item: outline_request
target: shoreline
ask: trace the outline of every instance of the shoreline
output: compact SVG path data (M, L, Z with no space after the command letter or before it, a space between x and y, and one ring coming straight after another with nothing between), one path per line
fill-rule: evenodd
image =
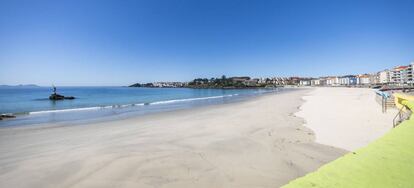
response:
M101 103L89 105L68 106L64 107L56 108L47 107L31 110L24 109L20 109L20 111L16 111L15 109L7 111L1 111L0 114L7 115L23 115L36 114L60 112L69 111L101 109L118 108L123 108L137 106L146 106L159 104L176 102L193 101L218 98L225 98L237 96L242 96L247 98L252 96L256 96L268 93L284 91L292 88L287 87L263 88L256 88L240 89L236 88L232 89L206 88L203 89L189 88L149 87L133 87L128 91L133 91L134 89L157 90L178 90L221 91L256 91L249 93L216 93L215 95L193 96L183 97L183 96L176 98L167 97L163 99L147 100L138 99L134 101L120 102ZM62 88L67 89L75 89L84 88L88 89L92 88L111 89L129 89L125 87L112 87L106 86L102 87L98 86L68 86ZM55 102L46 97L44 97L50 94L47 92L41 97L26 99L32 101L42 101ZM82 96L77 99L84 99L89 100L99 97L93 96L88 96L89 98ZM48 87L42 87L35 88L37 89L48 90ZM67 92L76 92L73 90L71 91L64 91ZM64 101L59 101L59 103L66 102ZM131 93L132 96L137 93ZM20 101L12 101L15 102L22 102ZM111 97L117 97L116 95Z
M50 124L65 124L70 125L87 124L111 121L115 121L132 118L141 117L149 115L185 110L190 110L198 108L202 108L212 106L231 104L254 100L263 96L290 92L292 91L304 89L305 88L287 88L289 89L277 90L272 90L252 95L245 95L235 94L219 96L210 96L199 98L176 99L146 103L120 105L100 106L63 109L39 111L20 113L11 113L17 117L0 121L0 128L6 127L23 126L40 126ZM83 116L82 118L76 119L65 119L69 116ZM46 121L52 116L54 120L51 122ZM173 108L169 105L180 105ZM218 99L227 100L222 102L218 101ZM156 108L155 111L149 108ZM194 102L194 104L188 104ZM23 123L19 122L23 120Z
M176 109L161 111L140 115L127 115L123 118L121 113L121 115L116 115L109 117L100 117L92 119L83 120L65 121L54 122L38 123L21 125L13 126L0 126L0 134L2 129L25 130L30 130L43 129L64 127L77 126L100 125L110 126L113 124L118 124L124 122L147 121L161 117L170 117L186 115L186 114L193 113L207 112L216 108L224 108L222 107L232 108L231 105L241 105L245 103L254 102L258 100L267 100L262 98L274 95L287 94L290 92L304 91L308 90L312 90L312 88L294 88L294 89L275 93L271 92L245 98L241 100L233 101L225 103L210 104L206 105L195 106L190 108ZM302 126L310 130L308 127L304 126L305 122L303 118L295 115L300 111L300 107L306 101L301 98L301 105L297 107L297 111L289 114L289 116L298 118L302 120ZM4 120L5 122L14 119Z
M302 125L304 120L293 115L304 101L300 98L308 90L295 90L295 91L261 96L251 100L235 103L170 112L108 122L93 123L88 125L35 128L0 129L0 165L3 169L0 175L0 185L7 187L19 185L23 187L88 187L92 186L107 187L117 186L128 187L277 187L316 169L322 165L343 155L346 151L315 143L312 131Z

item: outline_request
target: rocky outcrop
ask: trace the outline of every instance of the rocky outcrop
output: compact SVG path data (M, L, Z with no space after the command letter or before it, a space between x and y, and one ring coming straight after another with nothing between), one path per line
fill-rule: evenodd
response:
M65 97L65 96L54 93L55 94L51 94L49 97L50 100L64 100L66 99L71 100L76 98L72 96Z
M1 114L0 116L0 120L11 118L15 118L16 116L8 114Z

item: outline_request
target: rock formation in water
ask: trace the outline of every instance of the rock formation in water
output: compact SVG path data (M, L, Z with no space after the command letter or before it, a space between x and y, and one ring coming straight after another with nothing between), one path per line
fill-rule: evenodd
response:
M67 99L71 100L76 98L72 96L68 96L66 97L62 95L57 94L56 89L55 85L54 87L53 85L53 95L52 93L49 97L50 100L55 100L53 101L58 100L62 100Z

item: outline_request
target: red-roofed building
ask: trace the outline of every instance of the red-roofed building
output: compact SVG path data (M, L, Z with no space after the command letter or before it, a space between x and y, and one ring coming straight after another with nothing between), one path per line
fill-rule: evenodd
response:
M410 66L398 66L393 68L390 72L390 83L394 84L399 85L411 84L413 81L413 64L408 65Z

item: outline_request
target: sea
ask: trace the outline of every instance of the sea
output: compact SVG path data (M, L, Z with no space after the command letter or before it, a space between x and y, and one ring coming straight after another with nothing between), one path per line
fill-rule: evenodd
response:
M221 104L242 101L254 97L270 93L276 93L290 90L286 88L236 89L201 89L179 88L152 88L130 87L58 87L57 93L66 96L73 96L77 98L73 100L52 101L47 98L52 92L52 88L48 87L0 87L0 114L11 114L17 117L0 121L0 127L5 126L33 125L49 123L59 123L72 124L112 120L123 118L167 111L186 109L203 106Z

